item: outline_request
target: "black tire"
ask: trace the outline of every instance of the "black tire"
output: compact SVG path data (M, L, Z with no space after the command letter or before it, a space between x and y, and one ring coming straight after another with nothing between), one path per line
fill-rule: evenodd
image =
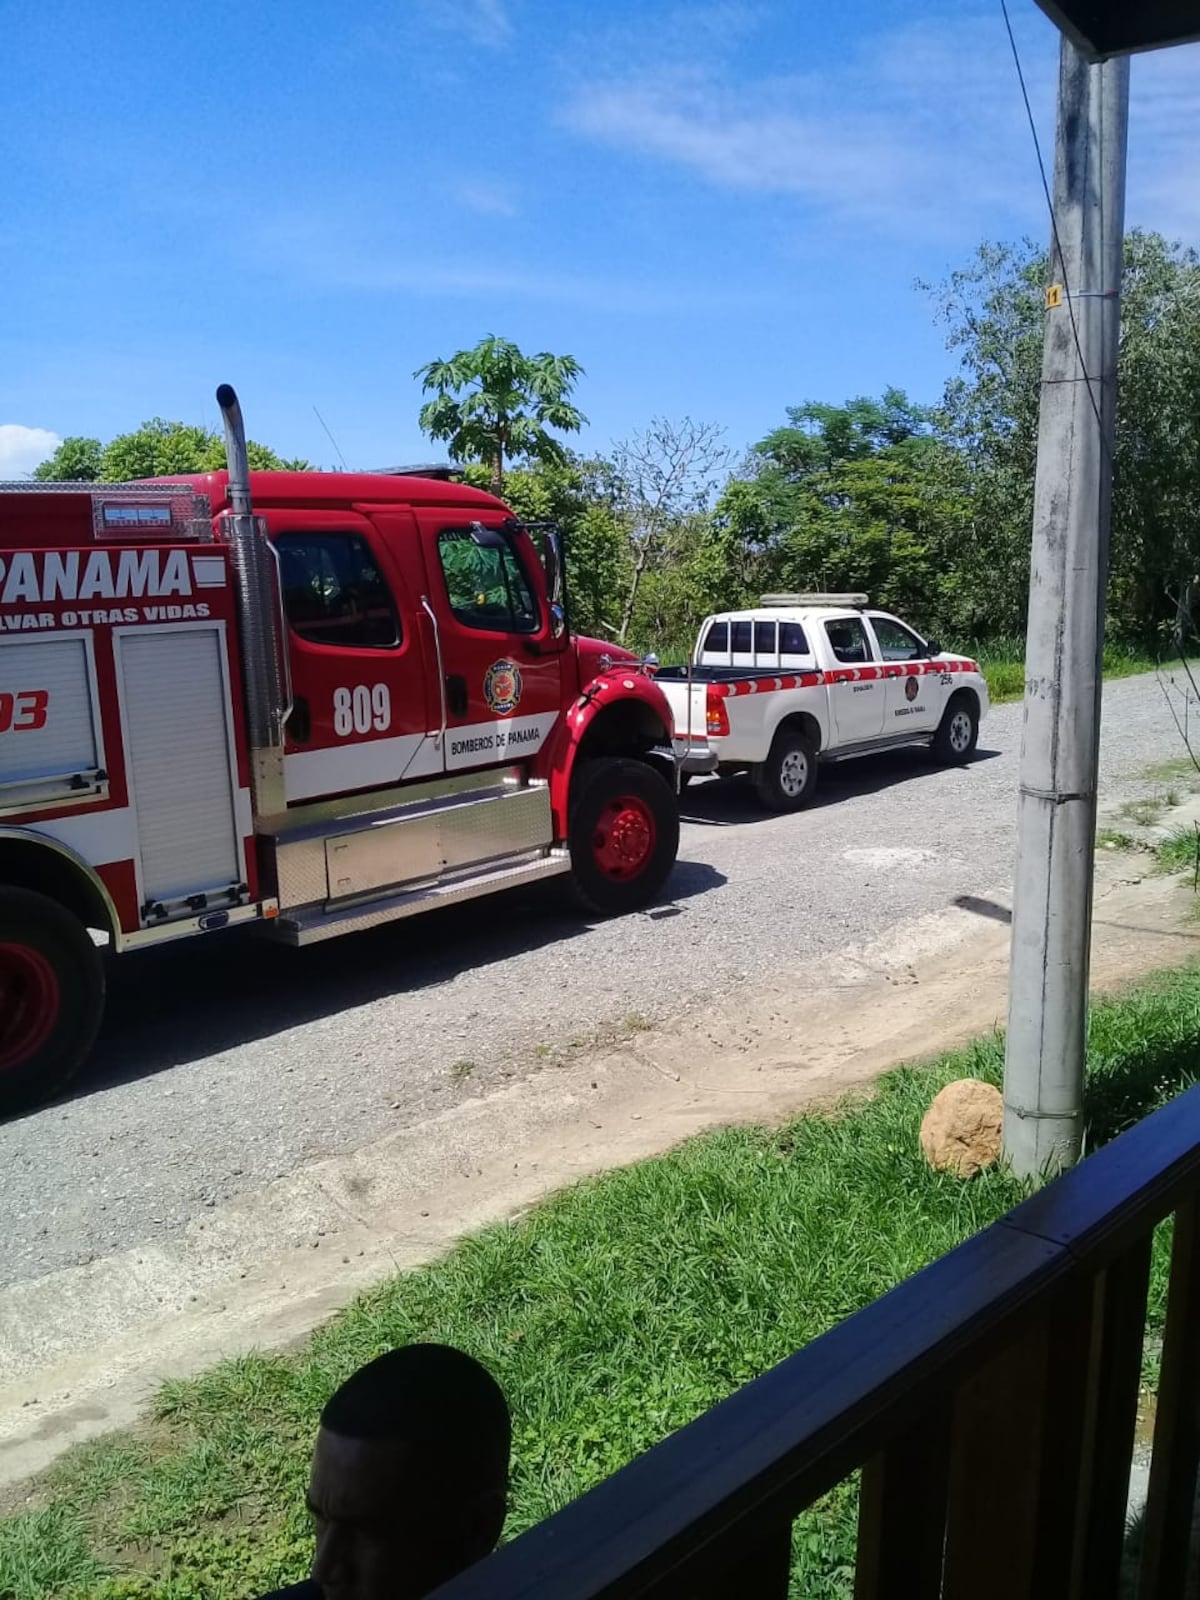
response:
M85 926L54 900L25 889L0 887L0 1116L46 1102L60 1092L86 1059L99 1028L104 1006L105 980L103 959Z
M631 758L599 758L588 762L575 778L568 839L572 863L572 886L576 900L590 913L607 916L633 911L655 899L675 863L679 837L679 815L676 797L660 774L646 763Z
M769 810L784 812L799 810L809 803L815 790L817 781L817 752L811 740L796 729L781 729L776 735L767 759L753 770L754 782L759 801Z
M972 697L968 693L960 692L953 695L947 705L930 747L934 757L939 762L950 764L966 762L975 751L979 734L979 720L977 708Z

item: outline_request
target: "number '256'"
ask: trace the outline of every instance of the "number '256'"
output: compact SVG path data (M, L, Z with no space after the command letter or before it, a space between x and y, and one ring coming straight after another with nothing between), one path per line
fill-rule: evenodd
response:
M16 692L0 691L0 736L9 732L38 731L46 726L50 693L46 690L29 690Z

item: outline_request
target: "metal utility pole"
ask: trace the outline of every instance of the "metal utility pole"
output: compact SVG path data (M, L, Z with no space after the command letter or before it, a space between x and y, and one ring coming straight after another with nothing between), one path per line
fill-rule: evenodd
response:
M1129 67L1127 57L1090 66L1065 37L1061 45L1051 258L1045 329L1032 547L1004 1103L1004 1151L1019 1176L1050 1174L1077 1159L1081 1151L1105 595L1107 581L1124 220Z

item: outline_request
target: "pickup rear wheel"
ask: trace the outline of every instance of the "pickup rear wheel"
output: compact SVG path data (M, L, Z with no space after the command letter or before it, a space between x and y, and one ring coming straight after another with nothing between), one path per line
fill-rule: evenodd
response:
M647 763L625 758L599 758L588 762L577 776L569 826L569 842L576 899L590 912L609 916L637 909L652 900L664 883L674 863L678 849L679 817L676 799L665 780Z
M69 912L49 897L23 889L0 887L0 1114L8 1114L49 1099L62 1089L86 1058L97 1032L103 1009L105 987L103 961L86 928Z
M817 782L817 757L815 747L805 735L794 729L782 729L776 735L767 759L754 769L754 782L759 799L766 808L781 812L801 809L810 801Z
M979 732L979 718L973 699L969 694L960 692L951 697L932 742L932 752L936 759L945 763L963 762L969 758L976 748Z

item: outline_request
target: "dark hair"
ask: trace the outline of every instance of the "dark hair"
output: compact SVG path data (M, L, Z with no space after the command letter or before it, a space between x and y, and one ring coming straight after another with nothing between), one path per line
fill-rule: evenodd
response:
M511 1424L507 1402L497 1382L479 1362L453 1347L433 1344L414 1344L391 1350L358 1369L335 1392L321 1412L320 1425L328 1431L353 1440L402 1440L420 1447L430 1457L460 1474L483 1477L507 1473L511 1441Z

